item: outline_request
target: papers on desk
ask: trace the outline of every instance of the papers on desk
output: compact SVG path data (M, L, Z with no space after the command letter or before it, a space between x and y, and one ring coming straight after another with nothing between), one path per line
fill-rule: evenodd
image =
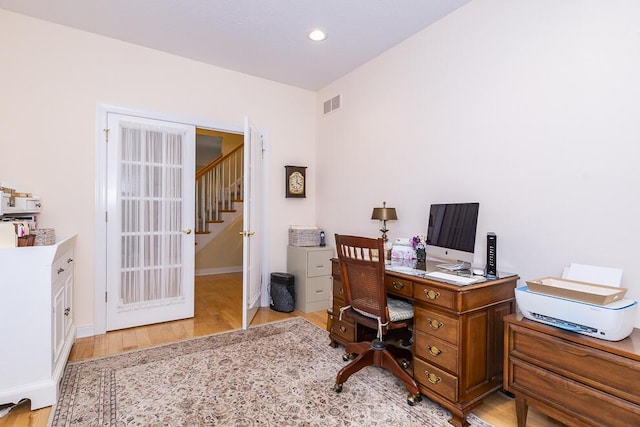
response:
M452 273L438 272L440 271L426 272L426 271L404 266L391 264L391 266L387 266L386 270L401 273L423 278L430 279L446 283L462 286L473 284L486 281L486 278L482 276L463 276Z
M483 276L475 276L469 277L453 274L434 271L423 274L425 278L430 278L435 280L442 281L449 283L453 282L454 284L461 285L467 285L482 282L486 280Z
M426 272L423 270L418 270L411 267L401 265L397 265L393 264L391 265L386 267L386 270L393 271L401 273L415 275L420 273L424 274Z

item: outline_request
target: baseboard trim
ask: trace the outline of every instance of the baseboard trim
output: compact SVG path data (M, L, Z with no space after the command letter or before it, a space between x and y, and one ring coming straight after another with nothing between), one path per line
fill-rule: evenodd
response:
M83 338L90 337L95 335L94 326L95 325L86 325L84 326L78 326L76 329L76 338Z

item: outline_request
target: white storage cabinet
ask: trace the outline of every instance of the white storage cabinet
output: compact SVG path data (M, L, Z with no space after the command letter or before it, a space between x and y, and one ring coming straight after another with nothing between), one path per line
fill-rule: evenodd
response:
M17 402L23 398L31 398L31 410L56 404L60 381L76 335L76 330L73 319L74 251L76 235L56 241L56 245L10 248L0 249L0 271L2 275L0 282L0 322L3 326L0 342L0 404Z
M334 255L334 248L325 246L303 247L299 247L288 245L287 268L287 272L294 275L295 279L295 307L300 310L306 313L328 309L330 304L330 298L332 282L331 275L331 259Z

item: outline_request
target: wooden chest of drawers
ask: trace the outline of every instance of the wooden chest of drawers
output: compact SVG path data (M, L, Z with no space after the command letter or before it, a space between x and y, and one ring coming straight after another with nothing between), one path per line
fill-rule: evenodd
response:
M502 387L502 317L515 311L514 290L517 278L513 277L474 285L460 287L439 282L423 280L413 280L414 322L414 375L422 394L446 407L452 414L451 424L458 426L467 425L466 414L482 403L484 397Z
M422 394L447 408L452 414L451 423L456 426L467 425L466 416L471 410L481 404L485 396L499 389L502 385L503 355L503 317L515 311L514 290L518 276L466 286L458 286L388 271L385 276L385 284L388 293L414 302L414 346L413 375ZM332 271L333 283L333 312L334 318L330 335L333 344L368 340L367 331L347 319L339 320L339 308L344 305L344 296L338 263L334 258Z
M526 426L527 406L533 406L564 424L575 426L625 426L640 425L640 331L636 328L626 340L615 342L596 339L525 319L520 315L510 315L505 318L505 370L504 387L515 395L518 426Z

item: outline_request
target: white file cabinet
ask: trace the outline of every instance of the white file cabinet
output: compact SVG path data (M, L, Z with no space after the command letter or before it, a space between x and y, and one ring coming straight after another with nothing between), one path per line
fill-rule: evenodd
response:
M332 270L331 259L334 255L334 248L325 246L323 247L304 247L288 246L287 267L287 272L294 275L295 279L295 308L306 313L323 310L326 310L330 305L331 285L332 287L331 274Z
M11 248L0 249L0 270L3 276L0 282L0 322L3 326L0 349L0 404L17 402L23 398L31 399L31 410L55 404L58 396L58 388L76 333L73 317L74 251L76 236L59 239L55 245Z

